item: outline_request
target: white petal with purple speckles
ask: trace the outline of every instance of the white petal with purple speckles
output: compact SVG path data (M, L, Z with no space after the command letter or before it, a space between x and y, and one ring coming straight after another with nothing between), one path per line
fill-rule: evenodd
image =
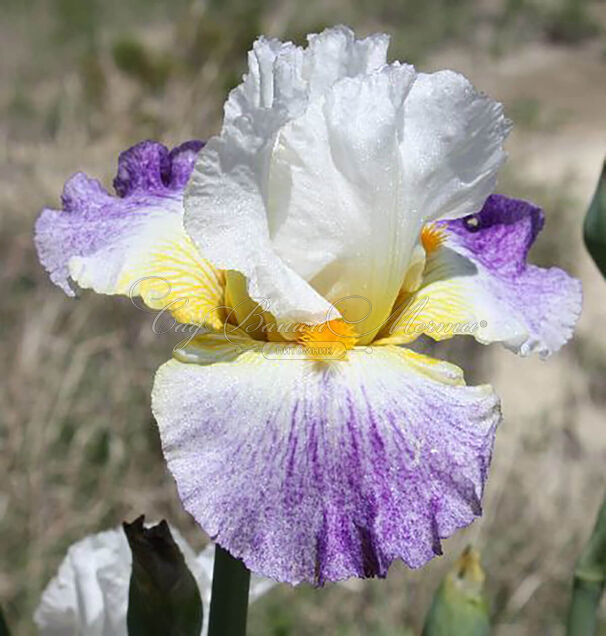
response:
M252 348L207 365L186 364L172 359L158 371L153 392L153 411L158 422L165 456L185 507L215 540L257 572L281 581L322 583L354 576L384 576L393 559L402 558L410 567L419 567L440 551L440 539L471 522L480 512L480 502L499 414L498 402L490 387L465 387L459 368L395 347L350 350L348 362L319 363L308 360L270 359L279 349L250 342Z

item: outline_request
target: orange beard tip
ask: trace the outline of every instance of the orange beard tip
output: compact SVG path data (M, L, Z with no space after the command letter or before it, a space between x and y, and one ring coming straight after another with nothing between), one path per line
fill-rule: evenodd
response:
M315 325L302 325L298 331L297 342L310 350L310 359L344 358L346 351L354 348L356 344L357 338L356 334L352 326L341 319L336 319ZM320 352L317 358L313 352L316 348Z
M422 229L420 238L422 246L428 254L433 252L441 246L445 238L445 234L442 228L437 227L434 223L425 225Z

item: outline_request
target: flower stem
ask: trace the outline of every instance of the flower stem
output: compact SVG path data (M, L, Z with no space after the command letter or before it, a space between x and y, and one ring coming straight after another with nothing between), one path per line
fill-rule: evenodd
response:
M250 572L240 560L234 558L225 550L216 544L214 564L208 636L244 636L246 632Z
M606 498L604 498L593 532L580 557L575 568L572 597L568 615L567 636L594 636L596 629L596 612L603 594L606 581Z

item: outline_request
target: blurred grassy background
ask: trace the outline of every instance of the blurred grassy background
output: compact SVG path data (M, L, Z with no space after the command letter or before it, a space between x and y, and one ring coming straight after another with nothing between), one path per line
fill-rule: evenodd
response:
M72 541L145 512L151 519L166 515L199 547L205 539L180 507L172 480L165 471L148 400L154 371L169 355L175 336L154 336L150 316L135 309L128 300L85 295L75 302L52 286L35 259L31 226L41 206L56 205L64 179L79 168L110 183L118 152L141 138L153 137L169 145L217 132L226 92L237 83L244 69L246 51L259 32L302 41L304 33L345 22L362 34L381 29L393 35L391 57L416 63L424 71L446 66L465 72L480 88L503 101L516 126L508 146L511 158L498 191L533 199L547 210L547 226L532 254L539 263L563 265L584 280L586 303L577 338L549 363L517 359L507 352L460 339L435 348L437 354L460 362L472 382L492 381L503 398L506 419L498 437L483 519L445 544L445 556L416 573L396 564L386 581L355 582L346 587L275 589L251 609L251 636L324 634L393 636L418 633L435 586L463 546L471 540L483 551L497 635L561 634L573 562L591 527L605 485L606 445L606 343L601 330L606 318L606 287L583 251L579 227L606 149L606 3L574 0L357 0L285 0L209 0L1 0L0 113L0 298L2 382L0 386L0 601L17 636L34 633L31 616L41 591Z

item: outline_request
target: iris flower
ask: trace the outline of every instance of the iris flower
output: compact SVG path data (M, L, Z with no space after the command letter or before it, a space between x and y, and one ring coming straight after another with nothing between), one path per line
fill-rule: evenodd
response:
M284 582L320 584L349 577L385 576L395 558L417 568L441 552L440 541L477 517L501 409L491 386L466 386L461 369L406 347L422 334L437 340L467 333L483 344L500 343L517 354L549 356L570 337L580 310L580 284L558 268L542 269L526 263L527 253L543 224L543 213L531 203L492 194L505 155L502 145L511 127L500 104L475 90L464 76L448 70L427 74L405 64L386 62L388 36L380 34L357 40L348 28L338 27L308 37L307 48L260 37L248 56L248 72L227 99L221 133L206 142L188 142L170 151L156 142L143 142L120 155L114 196L83 174L75 174L65 185L62 211L44 210L35 228L38 253L52 280L71 296L76 286L107 294L139 294L150 307L173 313L175 321L197 326L201 332L183 342L157 373L151 399L166 459L185 507L214 540L254 571Z

